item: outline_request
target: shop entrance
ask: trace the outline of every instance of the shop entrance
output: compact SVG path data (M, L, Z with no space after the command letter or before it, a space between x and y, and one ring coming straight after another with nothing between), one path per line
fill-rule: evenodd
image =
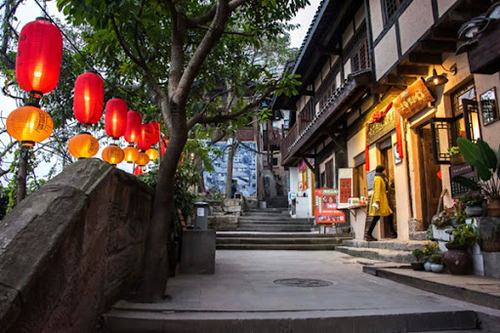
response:
M392 144L390 136L389 138L383 141L379 144L379 148L381 152L381 164L386 167L386 173L389 180L388 198L389 204L394 213L393 214L393 218L395 230L397 230L397 219L396 208L395 187L394 164L394 148ZM389 238L391 235L390 229L388 223L386 223L385 218L381 218L381 238Z
M426 124L418 128L418 133L419 151L420 191L422 211L422 222L425 231L429 226L432 218L437 212L439 197L442 190L442 182L437 173L440 171L440 165L434 163L433 156L433 148L431 130L431 124Z

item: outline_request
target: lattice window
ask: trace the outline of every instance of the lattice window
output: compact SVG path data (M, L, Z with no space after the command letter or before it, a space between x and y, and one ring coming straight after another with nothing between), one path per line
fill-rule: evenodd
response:
M327 101L330 96L335 92L336 86L335 81L331 86L323 95L319 103L319 109L321 110L324 104L326 104Z
M407 0L384 0L384 5L386 16L386 21L389 21L397 12Z
M368 40L364 39L357 50L353 55L351 59L352 71L355 72L368 68L369 68L369 59L367 41Z

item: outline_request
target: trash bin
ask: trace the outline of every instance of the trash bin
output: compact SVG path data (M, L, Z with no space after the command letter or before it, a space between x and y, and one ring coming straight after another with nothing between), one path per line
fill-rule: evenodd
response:
M209 204L205 202L196 202L195 205L196 210L195 227L197 229L207 230L207 217L209 213Z

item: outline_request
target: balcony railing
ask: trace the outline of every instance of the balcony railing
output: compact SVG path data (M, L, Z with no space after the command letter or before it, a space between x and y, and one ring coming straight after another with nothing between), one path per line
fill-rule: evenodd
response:
M284 137L281 142L281 146L280 151L281 149L281 160L285 160L283 159L288 156L289 152L289 149L298 137L299 133L299 128L298 123L295 123L292 127L288 129L287 133Z

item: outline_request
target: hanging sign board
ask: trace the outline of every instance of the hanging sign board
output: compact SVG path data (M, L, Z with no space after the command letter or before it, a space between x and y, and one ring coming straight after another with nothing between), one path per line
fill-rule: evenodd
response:
M398 113L404 118L408 118L412 116L423 109L427 106L429 102L433 102L435 100L428 89L423 79L419 78L412 84L402 93L397 97L393 100L393 106Z
M395 128L395 109L393 106L381 120L380 122L367 123L367 143L369 146L385 135L390 132ZM387 105L383 105L385 106L382 109L388 106ZM375 112L381 112L377 111Z
M373 170L368 172L367 172L366 176L367 182L367 189L368 191L372 191L373 189L373 184L376 172L377 171Z
M315 189L314 193L315 195L315 219L316 223L325 223L329 224L334 223L345 223L345 216L344 212L337 209L338 190L334 189Z
M347 208L349 200L353 195L353 168L339 168L338 172L339 176L339 189L338 208Z

